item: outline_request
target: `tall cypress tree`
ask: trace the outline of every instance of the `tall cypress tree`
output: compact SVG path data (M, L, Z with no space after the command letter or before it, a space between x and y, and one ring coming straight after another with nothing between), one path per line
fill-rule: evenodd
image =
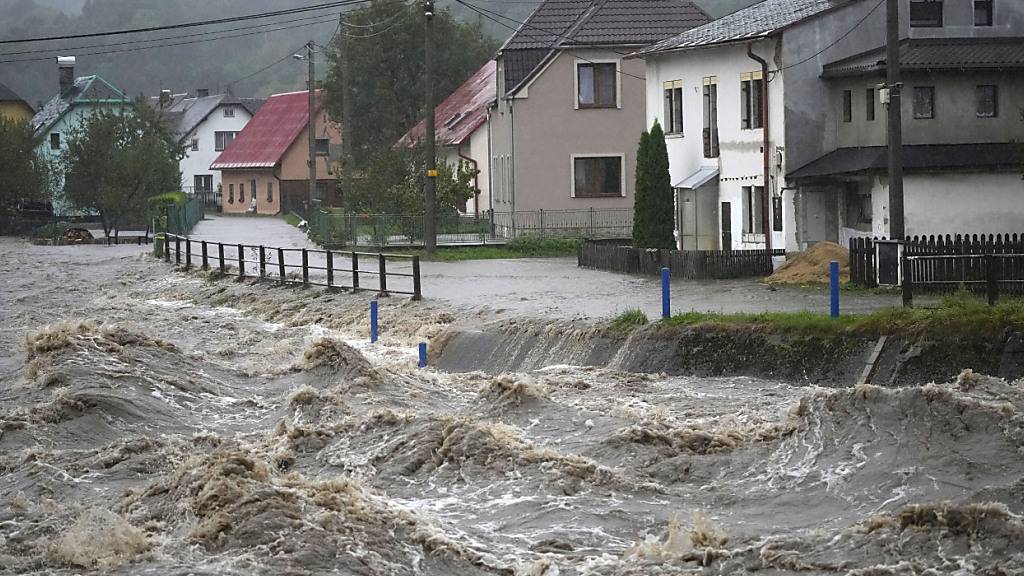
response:
M668 152L663 130L659 123L656 121L649 134L648 143L649 148L646 160L649 172L646 176L648 188L646 203L649 230L647 234L648 248L675 249L674 226L674 193L671 182Z
M633 225L633 245L637 248L647 248L649 243L650 219L650 160L650 133L645 130L641 136L637 154L635 182L634 214Z

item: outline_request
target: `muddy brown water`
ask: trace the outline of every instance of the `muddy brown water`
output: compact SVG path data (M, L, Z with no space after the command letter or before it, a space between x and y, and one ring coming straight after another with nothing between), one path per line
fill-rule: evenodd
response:
M493 320L493 313L392 299L382 305L383 344L371 347L365 341L365 297L175 274L128 247L82 251L32 247L4 240L0 252L0 351L0 572L12 574L511 574L536 576L650 574L1024 574L1024 391L1020 385L966 372L955 382L894 389L863 387L833 390L748 378L692 379L559 364L516 375L450 374L415 368L415 344L457 326Z

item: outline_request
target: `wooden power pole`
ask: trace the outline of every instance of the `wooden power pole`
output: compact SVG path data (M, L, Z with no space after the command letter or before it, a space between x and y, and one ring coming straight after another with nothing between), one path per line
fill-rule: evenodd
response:
M436 182L437 177L435 129L436 117L435 111L433 79L434 56L433 21L434 4L432 0L425 0L424 5L425 27L425 85L426 131L425 135L426 173L424 188L425 211L424 218L424 248L427 253L432 253L436 251Z
M886 61L888 98L888 172L889 194L889 230L891 239L902 241L905 237L904 193L903 184L904 170L902 148L902 87L899 57L900 47L900 31L899 10L900 0L887 0L887 57Z
M317 183L316 156L316 104L315 57L315 44L311 40L307 45L308 73L308 105L309 109L308 138L309 168L308 211L313 210L313 201L316 197Z

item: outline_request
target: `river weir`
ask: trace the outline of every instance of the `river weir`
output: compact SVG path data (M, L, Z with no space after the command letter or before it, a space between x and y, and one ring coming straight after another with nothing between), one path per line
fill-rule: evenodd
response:
M595 343L593 329L394 298L381 301L381 343L370 346L366 327L367 297L253 283L203 274L169 274L166 265L127 247L81 251L33 247L4 240L0 260L3 275L0 379L0 574L278 574L603 576L668 574L953 575L1024 574L1024 386L964 369L957 378L886 386L850 385L821 378L695 375L644 370L634 351ZM503 327L507 355L540 360L472 365L471 333L494 322ZM428 339L436 368L418 369L415 345ZM444 346L454 349L458 370L445 370Z

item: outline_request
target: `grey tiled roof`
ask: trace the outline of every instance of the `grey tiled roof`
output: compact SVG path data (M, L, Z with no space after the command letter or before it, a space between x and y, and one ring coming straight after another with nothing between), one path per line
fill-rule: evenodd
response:
M553 50L595 46L624 47L643 46L710 22L711 18L690 0L546 0L538 7L501 49L505 59L506 86L514 90L542 64Z
M982 143L974 144L903 145L904 168L909 171L950 170L981 168L996 169L1017 169L1021 165L1018 147L1011 143ZM883 146L852 148L840 148L788 174L788 178L803 179L885 171L888 165L887 147Z
M77 78L71 88L64 93L55 96L36 113L30 123L38 136L55 122L76 104L85 103L117 103L130 104L131 100L120 91L98 76L93 75Z
M905 71L923 71L979 69L1024 69L1024 38L956 38L952 39L917 39L903 42L900 48L900 66ZM823 77L838 77L880 73L886 69L885 61L886 55L883 47L827 64L823 71Z
M765 37L775 32L831 9L856 2L861 0L763 0L763 1L723 17L710 23L685 32L652 45L639 52L643 54L698 47Z

